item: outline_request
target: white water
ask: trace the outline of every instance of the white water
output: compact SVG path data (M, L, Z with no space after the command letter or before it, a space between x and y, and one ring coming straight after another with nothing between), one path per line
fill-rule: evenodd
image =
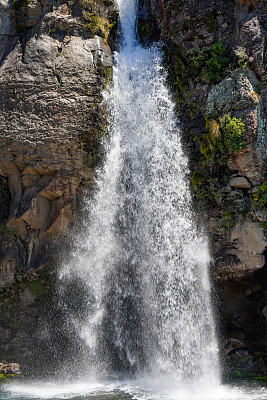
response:
M19 400L42 399L47 400L58 399L101 400L266 400L266 389L261 387L232 387L228 385L210 386L207 381L204 385L189 385L184 383L177 385L177 383L166 379L159 379L145 378L137 380L104 381L100 382L84 381L79 381L75 383L39 382L23 384L10 384L5 386L5 392L0 393L0 400Z
M87 286L88 302L86 312L81 319L78 313L72 317L85 348L89 350L89 364L94 366L89 372L95 376L115 370L133 373L165 374L180 381L202 379L217 384L219 380L217 348L210 299L210 287L208 275L209 255L207 240L204 234L198 229L192 215L188 177L187 160L181 148L180 136L173 104L165 84L165 76L161 66L160 52L155 49L144 49L135 41L135 4L133 0L120 0L119 4L124 46L116 56L114 72L114 84L106 99L111 108L110 141L103 170L99 174L95 196L87 205L90 221L86 221L71 260L62 272L62 277L71 279L78 278Z
M159 52L154 49L142 49L134 39L135 7L133 0L120 0L121 23L126 44L116 57L116 66L114 70L114 84L107 98L111 111L110 143L106 145L106 160L97 180L94 198L87 203L88 219L84 222L70 261L61 272L63 282L77 280L87 300L83 308L70 315L69 324L74 325L85 352L78 361L79 369L70 366L71 374L77 372L81 378L75 382L18 382L7 384L0 394L0 399L67 399L71 398L93 400L265 400L267 396L265 388L237 388L220 384L216 338L210 303L210 288L208 276L209 254L206 236L196 228L191 211L190 194L187 182L187 162L181 148L179 133L172 103L166 86ZM119 380L113 371L119 371L124 373ZM135 379L124 378L129 374L135 374ZM109 381L103 378L108 375Z

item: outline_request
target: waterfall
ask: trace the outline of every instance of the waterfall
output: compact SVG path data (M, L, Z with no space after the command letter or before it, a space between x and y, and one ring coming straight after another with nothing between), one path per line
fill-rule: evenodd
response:
M87 199L86 208L88 217L82 226L69 261L62 269L61 277L64 282L77 281L85 294L83 307L69 316L84 350L84 364L89 368L89 372L98 376L116 371L130 375L167 375L179 381L205 379L218 384L219 374L216 338L211 306L208 270L210 259L207 239L194 220L189 188L187 159L182 150L179 128L174 110L174 106L165 83L166 78L162 65L160 51L156 48L141 48L135 37L135 17L136 13L134 0L118 0L124 44L115 58L113 86L105 96L110 108L109 139L105 145L105 162L96 180L93 198Z

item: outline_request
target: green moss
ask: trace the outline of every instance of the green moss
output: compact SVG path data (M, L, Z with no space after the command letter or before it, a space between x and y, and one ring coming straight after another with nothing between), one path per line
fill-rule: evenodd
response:
M15 377L15 375L13 374L0 374L0 385L11 379L14 379Z
M112 72L113 70L111 66L104 66L102 72L102 76L104 76L106 81L106 85L107 87L110 83L112 78Z
M256 372L257 373L253 373L245 371L235 370L236 371L232 371L231 374L232 378L235 378L245 380L252 381L260 383L265 384L267 383L267 376L265 375L261 375Z
M17 235L17 231L9 228L6 225L6 221L4 221L0 226L0 232L5 234L14 235L14 236Z
M224 210L221 215L220 224L221 228L223 228L224 232L224 234L228 234L230 233L230 229L235 225L235 217L232 213L227 210Z
M103 38L105 37L105 34L101 26L100 19L100 18L97 14L84 10L83 9L82 14L83 18L85 22L85 25L87 29L92 35L95 35L99 36Z
M237 62L238 66L242 68L246 68L249 60L249 58L245 51L246 50L240 49L234 51L234 52L237 57L238 61Z
M25 288L28 288L32 294L36 295L37 297L41 297L47 294L49 288L48 287L47 282L46 282L39 279L38 280L29 282L28 281L22 284L21 286Z

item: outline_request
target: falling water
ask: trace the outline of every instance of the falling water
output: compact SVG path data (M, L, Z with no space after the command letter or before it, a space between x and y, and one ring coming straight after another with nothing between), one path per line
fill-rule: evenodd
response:
M85 210L86 216L74 245L72 255L61 271L61 286L69 312L66 321L73 343L75 365L69 365L61 381L58 375L56 381L11 382L0 389L0 400L68 399L107 400L266 400L266 389L257 387L231 387L220 384L215 331L211 308L208 266L210 261L207 240L204 233L196 228L191 208L187 161L181 147L179 131L172 102L166 86L160 51L142 48L135 39L135 0L118 0L125 45L116 56L113 87L106 96L111 111L109 143L105 144L106 156L103 168L99 171L93 198L88 198ZM77 380L70 383L68 371L76 375Z
M138 376L143 374L169 376L179 381L205 379L218 384L218 363L215 331L211 308L208 268L210 262L207 238L196 226L191 209L187 160L182 150L180 135L173 104L167 88L159 49L143 49L135 39L135 0L118 0L124 44L115 59L113 86L105 98L110 107L110 139L106 146L106 157L103 169L99 172L93 199L87 201L88 220L82 228L69 263L64 266L61 275L64 280L77 280L86 292L86 301L82 310L77 310L71 317L84 349L85 364L90 367L90 373L95 375L106 374L117 371Z

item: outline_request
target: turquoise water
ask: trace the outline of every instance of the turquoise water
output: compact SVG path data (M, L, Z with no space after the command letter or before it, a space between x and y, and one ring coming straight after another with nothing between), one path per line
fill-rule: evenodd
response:
M33 400L41 399L48 400L71 399L76 400L80 399L87 400L193 400L267 400L267 388L258 386L209 385L209 382L200 382L193 384L183 384L169 380L165 377L153 378L147 377L139 380L95 382L90 381L64 382L43 382L39 381L33 382L14 382L4 385L0 391L0 400Z

